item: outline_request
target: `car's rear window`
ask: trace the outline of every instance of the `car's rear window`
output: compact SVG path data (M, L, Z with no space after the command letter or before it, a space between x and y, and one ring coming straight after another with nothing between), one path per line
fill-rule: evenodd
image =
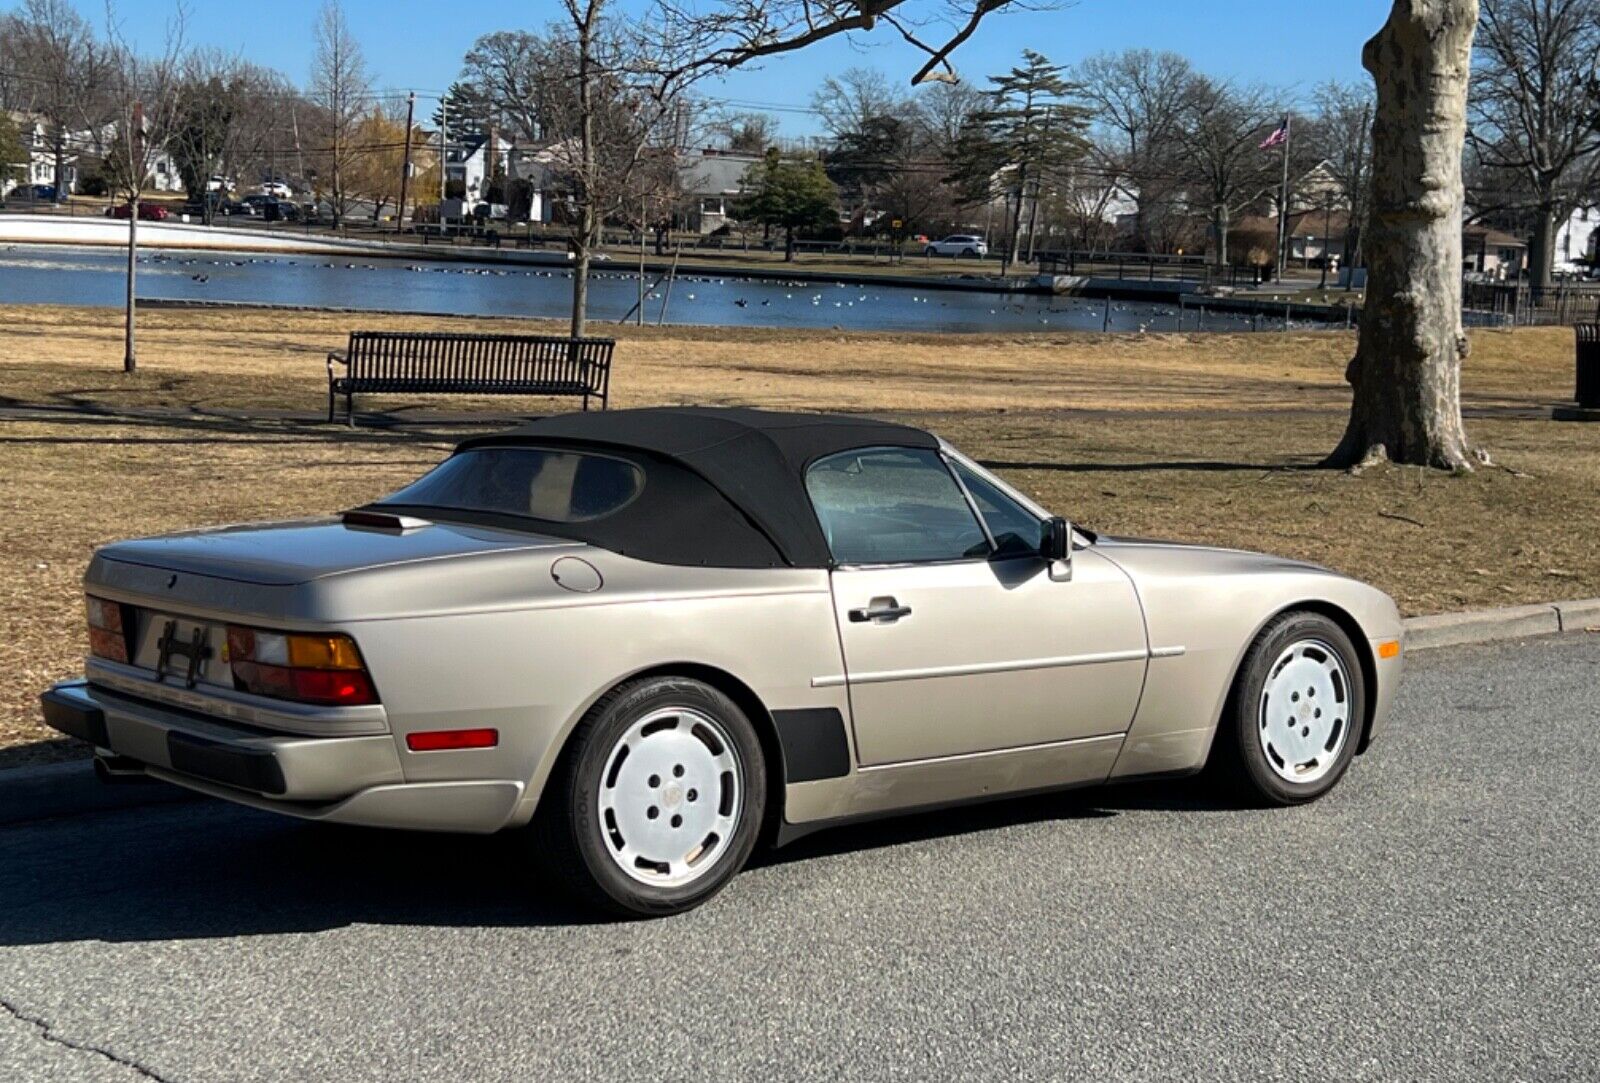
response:
M560 523L574 523L598 519L618 511L636 499L645 486L644 472L631 462L608 456L564 450L511 447L487 447L460 452L414 483L384 499L381 503L513 515Z

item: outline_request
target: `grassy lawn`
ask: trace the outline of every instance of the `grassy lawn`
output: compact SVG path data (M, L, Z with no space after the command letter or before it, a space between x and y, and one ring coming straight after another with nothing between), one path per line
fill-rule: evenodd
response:
M1559 330L1477 332L1465 379L1470 433L1493 453L1497 465L1466 477L1384 467L1358 477L1310 468L1338 439L1349 397L1341 375L1354 340L1345 334L913 336L705 328L623 329L617 352L614 406L694 402L870 412L930 426L992 465L1051 508L1097 529L1258 549L1316 561L1378 583L1410 614L1600 594L1600 426L1550 422L1538 410L1571 394L1572 333ZM480 411L486 425L509 414L571 408L568 402L394 398L365 404L411 424L390 432L310 423L324 407L323 353L341 345L349 328L555 330L550 323L218 310L150 310L143 317L143 369L133 378L121 374L118 316L104 309L0 307L0 408L28 407L0 423L0 747L45 741L34 698L45 684L74 672L84 648L79 580L92 547L112 539L203 525L331 512L382 494L434 464L471 426L442 424L429 415ZM0 751L0 765L59 752L58 745Z

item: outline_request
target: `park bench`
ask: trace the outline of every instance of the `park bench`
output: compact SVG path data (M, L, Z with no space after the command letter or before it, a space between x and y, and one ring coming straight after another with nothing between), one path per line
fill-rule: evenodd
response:
M328 353L328 421L334 421L336 396L343 395L348 423L354 427L354 395L362 393L484 394L582 396L584 411L594 397L606 408L614 339L517 335L352 331L345 351Z

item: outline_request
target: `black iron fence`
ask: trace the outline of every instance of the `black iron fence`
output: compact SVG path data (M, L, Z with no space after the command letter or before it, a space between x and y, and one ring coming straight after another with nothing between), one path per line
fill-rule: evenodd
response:
M1099 252L1075 250L1055 250L1040 253L1038 257L1040 274L1111 278L1133 281L1159 282L1164 281L1196 283L1209 286L1258 286L1270 278L1269 269L1260 267L1218 267L1207 262L1204 257L1139 253Z
M1536 287L1523 283L1497 283L1468 280L1463 284L1463 302L1469 322L1507 326L1558 326L1600 322L1600 283L1560 282L1547 287Z

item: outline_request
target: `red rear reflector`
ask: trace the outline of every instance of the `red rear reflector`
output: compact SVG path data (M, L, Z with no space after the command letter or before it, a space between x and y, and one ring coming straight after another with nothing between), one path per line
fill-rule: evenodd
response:
M414 732L407 735L407 747L414 752L483 748L495 747L498 743L498 730L491 728Z

